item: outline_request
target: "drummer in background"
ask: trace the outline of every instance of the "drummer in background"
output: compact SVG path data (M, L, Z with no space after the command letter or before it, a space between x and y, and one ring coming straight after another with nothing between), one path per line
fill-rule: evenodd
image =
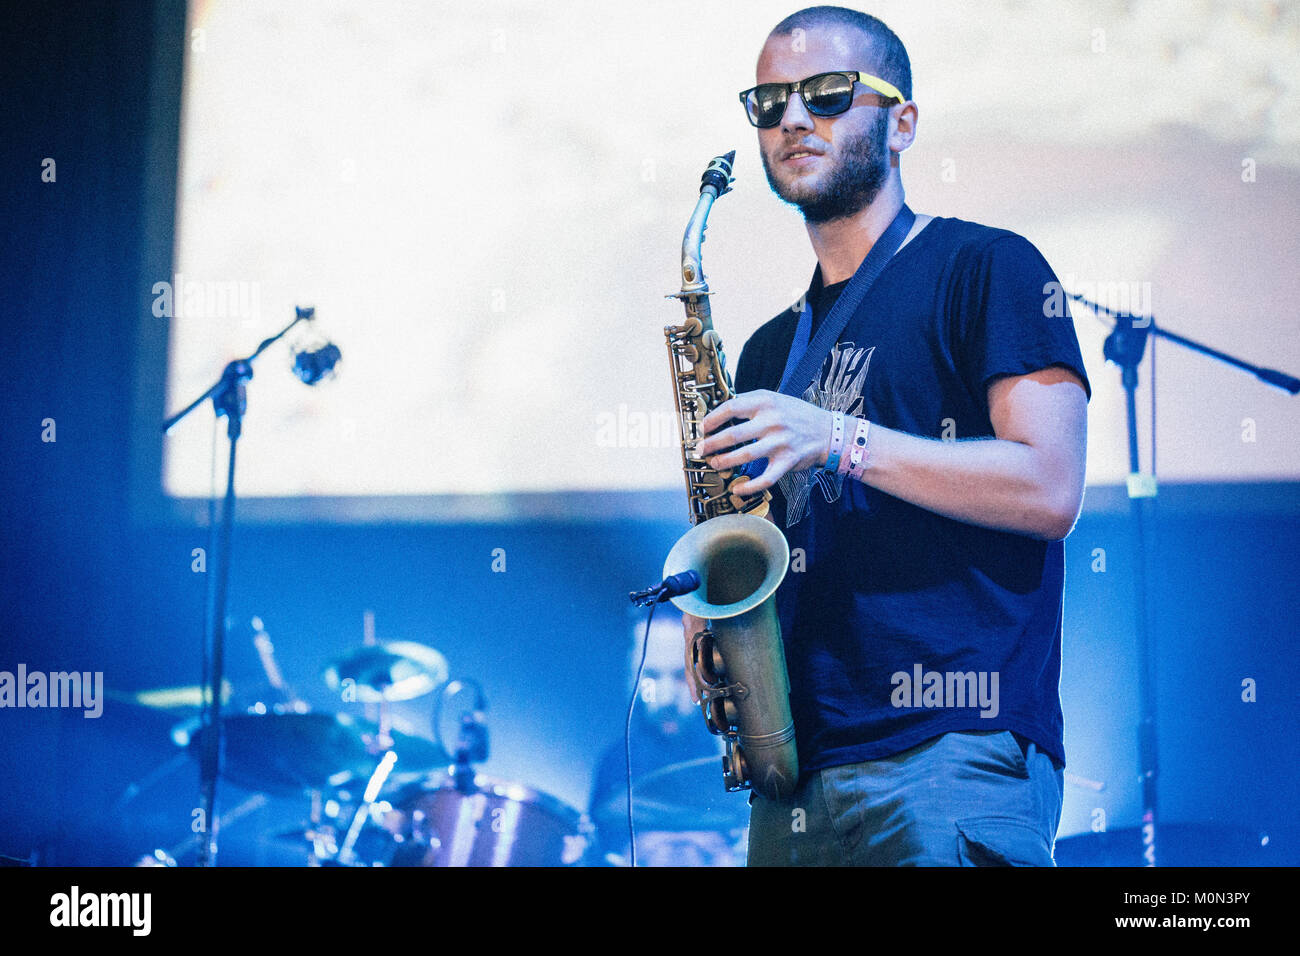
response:
M722 740L709 734L698 706L693 704L682 661L680 617L660 612L654 620L631 729L632 770L638 866L737 866L743 864L744 828L747 808L744 796L724 792L721 769ZM621 734L603 750L593 784L589 813L596 830L589 857L590 866L627 865L630 861L627 816L627 769L624 738ZM644 609L638 609L630 620L630 647L627 691L630 697L644 638Z

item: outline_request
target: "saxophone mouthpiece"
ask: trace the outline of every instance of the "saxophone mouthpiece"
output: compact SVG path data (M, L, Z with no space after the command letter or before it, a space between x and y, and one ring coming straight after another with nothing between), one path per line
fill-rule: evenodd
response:
M731 190L729 185L733 180L732 174L735 155L735 149L724 155L716 157L712 160L702 177L701 186L701 192L708 187L713 187L718 197Z

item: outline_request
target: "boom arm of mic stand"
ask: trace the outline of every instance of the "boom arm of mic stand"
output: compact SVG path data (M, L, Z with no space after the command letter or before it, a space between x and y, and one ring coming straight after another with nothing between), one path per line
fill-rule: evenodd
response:
M1256 365L1191 339L1168 331L1156 324L1154 318L1149 316L1141 317L1117 312L1074 293L1069 293L1068 297L1077 301L1098 314L1105 314L1117 320L1137 320L1130 325L1134 333L1141 333L1143 349L1146 334L1155 335L1252 374L1266 383L1282 389L1293 395L1300 393L1300 379L1285 372ZM1108 352L1106 358L1113 358Z
M300 321L311 321L314 317L314 308L295 307L295 319L277 334L264 340L251 355L246 358L228 364L221 377L203 393L183 409L165 420L161 429L165 435L181 420L206 400L222 390L232 376L232 369L242 364L248 368L247 375L244 380L252 377L251 364L265 350L285 335Z

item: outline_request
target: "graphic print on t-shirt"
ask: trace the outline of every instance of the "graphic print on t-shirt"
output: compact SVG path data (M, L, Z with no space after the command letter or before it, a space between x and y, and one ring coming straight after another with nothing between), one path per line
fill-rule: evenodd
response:
M854 342L836 343L824 367L821 381L814 380L801 397L805 401L832 412L841 412L853 418L862 415L865 379L875 347L856 347ZM796 472L789 472L777 481L787 503L786 528L792 527L808 514L809 499L814 485L819 486L827 503L834 503L842 493L844 477L815 467Z

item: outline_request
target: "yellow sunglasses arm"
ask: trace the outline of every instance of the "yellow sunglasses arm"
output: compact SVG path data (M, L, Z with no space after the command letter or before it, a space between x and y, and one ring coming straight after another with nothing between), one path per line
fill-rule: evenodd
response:
M897 100L900 104L907 101L898 89L883 79L866 73L858 72L857 77L862 84L884 95Z

